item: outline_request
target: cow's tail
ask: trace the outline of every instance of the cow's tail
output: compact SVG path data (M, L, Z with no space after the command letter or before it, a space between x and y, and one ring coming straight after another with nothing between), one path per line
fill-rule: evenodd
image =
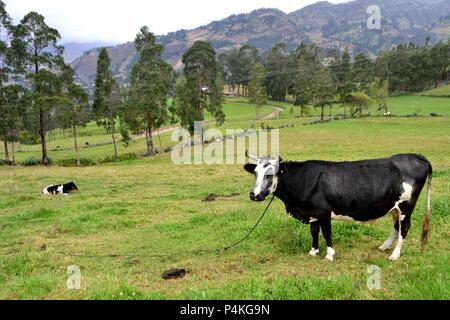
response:
M426 199L424 218L422 229L422 233L421 240L422 251L423 251L428 242L429 238L430 227L431 207L431 192L432 180L433 172L431 164L430 163L430 167L428 175L428 183Z

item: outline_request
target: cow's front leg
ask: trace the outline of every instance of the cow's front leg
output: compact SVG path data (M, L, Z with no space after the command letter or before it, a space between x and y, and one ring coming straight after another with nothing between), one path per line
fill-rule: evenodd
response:
M322 231L322 233L326 241L327 245L327 253L325 259L330 261L334 261L335 251L333 248L332 236L331 219L326 219L328 220L322 220L321 219L320 224Z
M320 226L320 222L316 220L314 221L312 221L310 225L312 238L313 240L312 248L308 255L310 255L316 257L319 252L319 240Z

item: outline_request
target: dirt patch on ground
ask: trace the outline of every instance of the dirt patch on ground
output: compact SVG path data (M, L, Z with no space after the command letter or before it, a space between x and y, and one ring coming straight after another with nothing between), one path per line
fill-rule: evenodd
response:
M185 269L171 269L164 272L161 277L166 280L173 279L178 279L183 278L186 276L187 272Z
M204 202L212 202L218 200L227 199L239 196L241 195L238 193L233 193L229 195L218 195L214 193L209 195L202 200Z

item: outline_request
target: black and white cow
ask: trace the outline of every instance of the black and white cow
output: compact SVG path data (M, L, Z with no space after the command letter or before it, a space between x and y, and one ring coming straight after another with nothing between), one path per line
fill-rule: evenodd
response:
M45 188L42 192L45 195L49 195L62 194L67 195L72 192L79 190L74 182L70 182L70 183L59 185L52 185Z
M303 162L284 162L280 159L262 158L247 156L258 164L245 164L245 170L255 175L256 183L250 195L250 199L254 201L264 201L266 197L272 194L283 201L287 211L290 215L306 224L310 224L313 241L312 250L308 253L315 257L319 252L318 236L321 228L327 244L326 260L334 261L335 253L332 240L331 220L351 221L361 223L372 221L391 213L394 221L394 227L388 239L378 248L383 252L389 249L397 239L397 244L389 259L393 261L400 259L402 246L411 225L411 216L425 183L428 177L428 188L424 221L422 231L422 246L428 242L430 211L430 194L432 178L432 167L429 161L423 156L414 154L403 154L384 159L348 162L307 161Z

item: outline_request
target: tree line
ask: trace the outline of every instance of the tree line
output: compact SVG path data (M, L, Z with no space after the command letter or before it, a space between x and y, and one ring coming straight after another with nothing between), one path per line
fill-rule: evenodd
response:
M301 115L308 114L310 106L320 107L323 113L325 107L337 103L343 107L345 114L361 114L363 109L372 104L377 104L380 110L388 112L387 95L418 92L437 86L440 82L447 81L450 68L450 40L446 43L441 41L434 45L429 44L431 39L427 38L424 45L401 44L391 49L381 51L375 59L363 53L359 53L353 59L349 50L330 49L325 51L314 44L301 43L296 49L289 52L284 43L279 43L266 52L261 53L254 47L247 45L219 55L218 59L223 80L226 84L228 92L233 92L239 96L249 96L258 106L266 100L284 101L290 98L301 110Z
M424 45L406 44L401 44L390 49L382 50L376 58L372 58L363 52L359 53L353 58L348 50L331 49L325 50L314 44L301 43L296 49L289 51L284 43L279 43L266 52L259 52L257 48L248 45L220 54L218 59L223 79L228 86L228 90L244 96L248 95L248 85L251 79L251 69L256 64L261 64L265 67L266 77L264 83L270 100L283 101L288 96L297 96L296 86L303 76L302 71L310 74L325 66L333 77L333 81L349 82L337 86L347 86L359 91L368 89L369 85L376 77L382 81L388 80L390 94L396 94L417 92L437 86L440 81L448 81L448 75L450 64L450 39L446 43L441 41L434 45L430 45L430 38L426 38Z

